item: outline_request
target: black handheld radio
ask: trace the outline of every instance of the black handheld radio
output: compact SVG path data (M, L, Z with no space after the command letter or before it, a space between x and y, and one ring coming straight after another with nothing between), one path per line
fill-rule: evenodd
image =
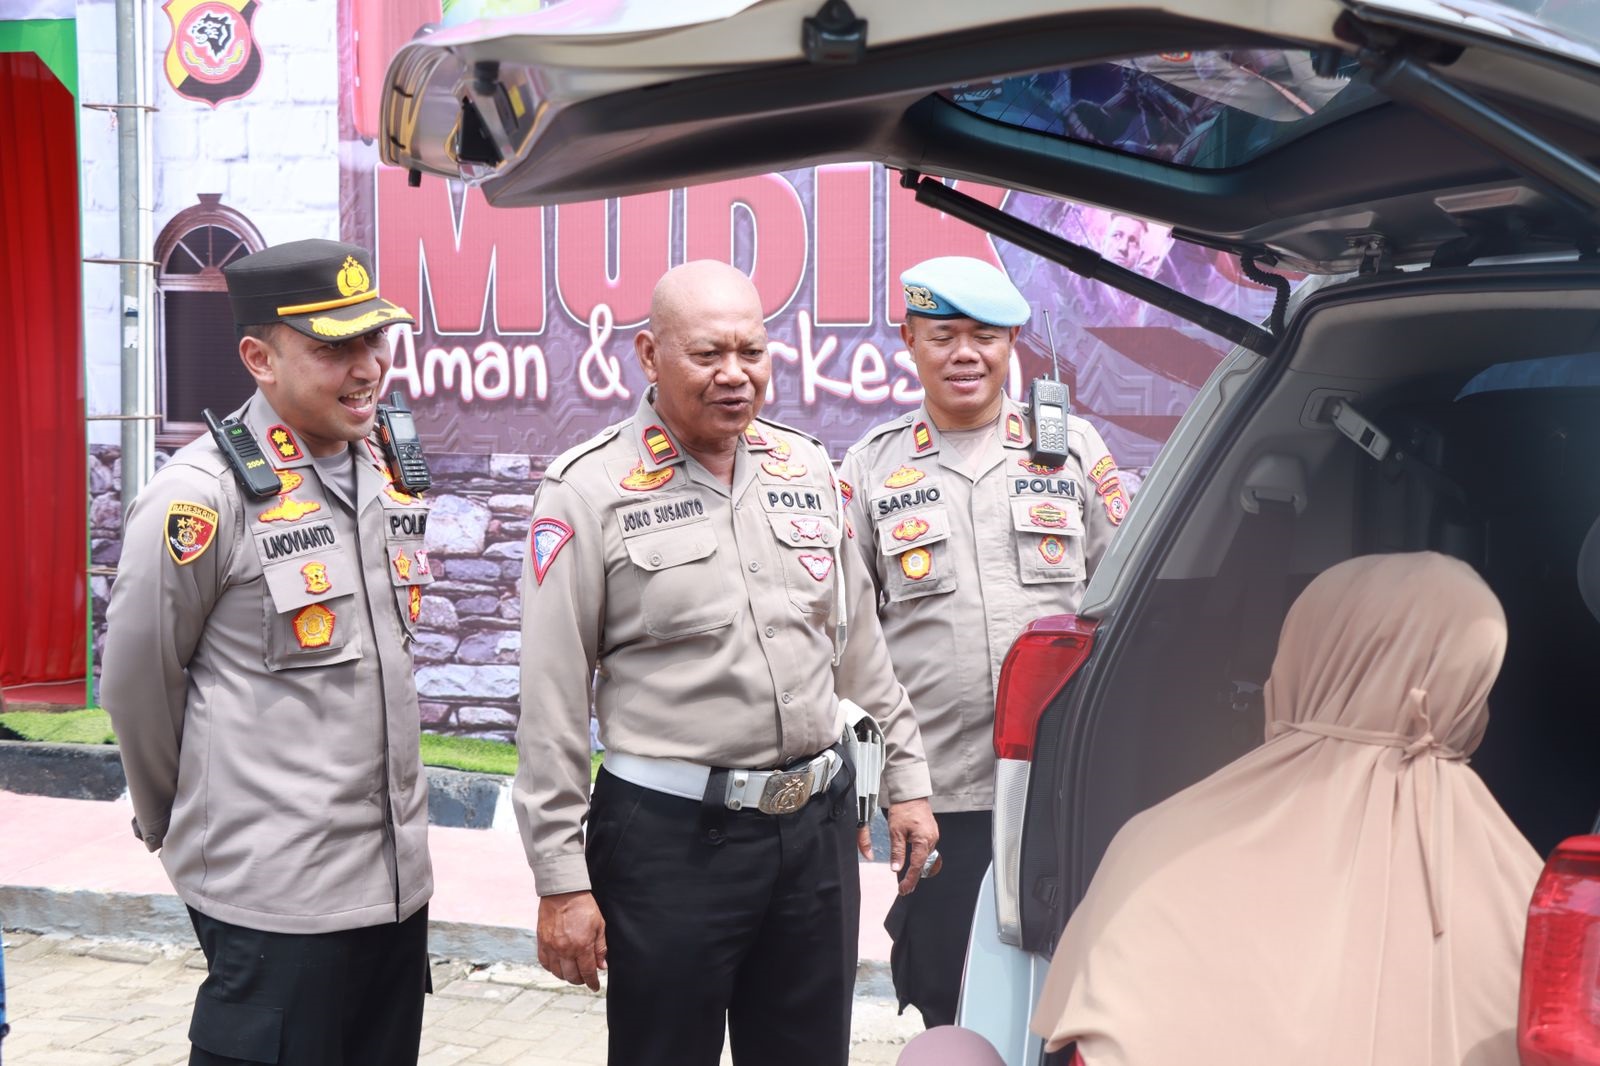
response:
M377 414L380 442L390 462L396 485L402 490L412 495L417 495L431 488L431 476L413 418L400 391L391 393L391 404L379 404Z
M1033 424L1033 454L1037 461L1053 464L1063 464L1069 456L1067 419L1070 408L1068 388L1059 378L1059 365L1049 312L1045 310L1044 315L1050 344L1053 370L1052 378L1037 377L1031 382L1030 401Z
M247 426L234 417L219 423L210 409L203 409L203 417L219 449L245 490L254 498L268 498L282 493L282 484L273 467L263 453Z

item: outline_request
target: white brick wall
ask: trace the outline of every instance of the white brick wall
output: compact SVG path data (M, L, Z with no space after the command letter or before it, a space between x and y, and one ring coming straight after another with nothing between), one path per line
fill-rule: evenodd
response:
M154 196L153 237L176 213L196 204L200 193L222 193L222 203L248 216L269 244L307 237L338 238L338 185L336 4L323 0L262 0L252 24L264 58L259 82L248 96L212 107L177 95L167 83L162 66L171 30L157 0L144 0L149 17L154 113L150 126ZM85 110L80 119L84 257L115 257L118 253L118 190L116 120L110 113ZM89 412L114 414L120 411L120 358L119 271L112 266L86 264L83 272ZM116 101L115 0L78 0L80 100L89 103ZM115 444L121 437L116 423L91 423L91 442Z

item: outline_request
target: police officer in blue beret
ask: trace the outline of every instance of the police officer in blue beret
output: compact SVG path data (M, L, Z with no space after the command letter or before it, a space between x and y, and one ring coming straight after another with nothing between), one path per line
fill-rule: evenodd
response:
M1001 269L983 260L951 256L925 260L901 274L907 315L900 333L917 366L925 396L920 408L868 431L848 453L840 470L854 541L877 585L879 615L897 676L911 695L932 775L943 870L912 894L898 897L885 924L894 940L891 965L900 1004L918 1006L928 1027L953 1023L971 919L981 879L990 862L996 762L992 747L995 693L1002 661L1020 630L1035 617L1076 611L1086 583L1129 505L1113 459L1095 428L1079 417L1067 417L1067 460L1036 455L1031 413L1005 392L1015 341L1031 309Z

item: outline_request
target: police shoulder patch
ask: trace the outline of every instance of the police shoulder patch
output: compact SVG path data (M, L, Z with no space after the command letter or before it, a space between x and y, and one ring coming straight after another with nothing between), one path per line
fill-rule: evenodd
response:
M181 500L171 502L168 506L165 525L166 544L169 554L179 566L188 565L201 557L214 541L219 520L218 512L200 504Z
M534 520L530 530L529 552L537 584L542 585L542 581L560 550L574 535L571 527L557 519L546 517Z

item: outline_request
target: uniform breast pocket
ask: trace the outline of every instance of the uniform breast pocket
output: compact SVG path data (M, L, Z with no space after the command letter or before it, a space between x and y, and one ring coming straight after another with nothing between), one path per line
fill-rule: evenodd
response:
M1022 497L1011 501L1013 527L1016 533L1021 581L1026 584L1085 580L1083 540L1084 534L1081 506L1077 500Z
M716 535L706 522L697 522L626 538L625 543L638 583L641 615L646 632L659 639L670 639L714 630L730 625L738 613L722 563L718 558Z
M884 586L890 602L904 602L928 596L950 593L957 588L957 576L949 547L950 525L944 506L939 506L912 512L903 512L878 520L875 531L884 573Z
M263 598L265 665L272 671L333 665L359 659L362 653L357 614L359 607L356 596L362 593L362 581L356 565L340 550L315 557L303 556L264 567L268 595Z
M825 617L830 609L839 540L839 530L833 519L824 516L793 513L772 513L768 517L779 547L787 590L792 603L808 616Z

